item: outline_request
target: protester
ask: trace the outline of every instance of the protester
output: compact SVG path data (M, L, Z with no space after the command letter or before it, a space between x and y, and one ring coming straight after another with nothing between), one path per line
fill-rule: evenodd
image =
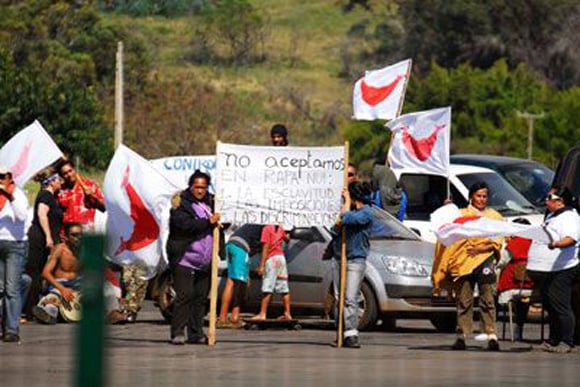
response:
M543 351L558 353L567 353L572 351L574 347L574 341L575 317L571 306L572 288L577 277L579 259L578 259L580 235L580 217L572 205L574 198L568 189L555 186L550 189L545 199L546 206L549 213L545 219L544 228L550 236L552 241L548 246L534 242L530 249L527 268L529 276L540 290L544 307L548 310L549 320L549 339L539 347Z
M212 230L219 225L220 213L213 213L208 203L208 187L210 183L210 176L200 171L196 170L189 179L188 188L182 192L170 211L169 236L166 247L169 261L173 271L173 284L176 295L173 305L173 316L171 322L171 343L176 345L191 344L207 344L208 340L203 331L203 321L210 284L210 271L212 256L212 245L213 241ZM187 328L187 341L184 335L184 328Z
M105 211L104 198L102 193L96 182L85 177L81 177L71 160L66 160L59 166L59 172L64 181L60 191L57 196L59 205L63 208L63 223L79 223L86 231L93 231L96 210L103 212Z
M39 180L41 184L41 189L37 195L35 202L33 220L28 232L29 246L28 252L27 271L32 279L24 310L24 312L29 320L33 318L32 309L37 304L41 288L41 272L45 265L48 257L54 246L60 242L60 232L63 220L63 212L57 201L56 196L62 185L62 181L59 175L50 169L48 169L37 175L35 180Z
M366 267L366 260L370 247L369 238L372 226L373 214L370 205L371 188L367 183L354 182L342 191L344 201L341 214L333 230L335 234L333 241L333 254L337 261L333 262L333 279L335 300L339 300L341 245L341 229L345 229L347 265L346 269L346 282L344 312L344 347L353 348L360 348L358 325L359 325L359 302L358 298Z
M347 172L347 183L349 184L356 181L359 181L358 171L358 167L354 164L349 162Z
M80 278L79 271L78 252L83 230L81 225L76 223L67 223L65 226L65 233L63 237L63 242L57 244L50 255L47 262L42 271L42 276L48 282L47 295L43 297L33 309L33 314L38 321L48 324L52 324L56 323L59 315L59 309L63 303L70 303L75 301L75 292L80 292Z
M70 223L80 224L85 231L95 231L95 219L97 210L104 213L106 210L104 203L104 196L98 184L93 180L79 174L73 162L69 159L65 159L58 164L59 173L63 179L63 184L57 196L58 201L63 210L63 223L65 226ZM124 306L124 314L128 322L135 321L136 314L139 309L144 297L137 302L128 302ZM107 265L105 268L105 282L106 288L114 292L118 282L116 278L116 273ZM127 288L146 288L147 282L138 276L127 276L126 283L128 283ZM108 320L117 323L121 313L116 310L121 306L117 306L112 309L114 316ZM134 272L130 269L126 269L129 274ZM124 268L123 273L125 277L125 269Z
M271 142L273 146L288 146L288 131L286 127L284 125L280 124L277 124L273 125L270 131Z
M502 238L493 239L487 238L470 238L460 240L447 247L438 242L436 246L432 278L434 291L444 288L455 293L457 310L457 338L452 347L455 350L466 350L466 338L472 333L474 296L473 292L476 284L479 290L479 303L483 332L487 335L488 343L487 348L491 351L499 351L499 345L495 330L495 307L494 292L496 277L494 266L495 262L499 257L502 244ZM460 210L463 217L480 216L497 220L503 220L502 216L494 210L487 207L490 190L485 182L476 182L469 187L469 206Z
M529 304L533 283L526 273L526 267L528 259L528 254L532 240L520 237L512 237L507 239L505 249L506 252L509 256L509 260L502 271L497 285L498 301L499 304L506 304L507 302L514 301L515 311L515 320L516 326L514 334L514 340L518 341L522 341L523 337L523 329L526 321L529 308ZM523 224L531 224L526 218L517 218L512 222Z
M290 240L282 226L272 224L264 226L261 234L262 250L262 256L257 270L259 275L262 276L262 298L259 313L251 318L254 320L263 320L267 318L267 310L274 292L281 294L284 308L284 313L279 319L292 320L290 291L288 284L288 274L284 250L284 244Z
M372 203L378 207L383 209L393 216L396 217L400 216L399 214L403 192L395 174L386 162L386 156L380 153L376 160L372 170L371 182L372 188Z
M0 294L1 308L6 313L1 313L2 319L2 341L7 342L20 342L19 324L23 301L22 292L24 291L23 286L28 286L22 280L26 258L27 248L26 222L28 211L28 201L24 192L14 183L11 171L6 166L0 166Z
M257 252L261 246L261 235L263 226L256 224L246 224L234 232L230 237L225 247L228 270L228 277L221 296L221 307L219 317L217 324L217 328L238 328L243 325L240 319L240 309L250 282L249 273L250 256ZM230 321L228 321L227 317L230 304L233 300L233 304Z

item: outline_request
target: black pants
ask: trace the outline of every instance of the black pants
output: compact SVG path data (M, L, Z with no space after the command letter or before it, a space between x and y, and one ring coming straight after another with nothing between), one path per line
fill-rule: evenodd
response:
M46 247L46 239L43 233L36 232L31 227L31 229L28 235L29 239L29 246L26 267L26 271L30 276L32 281L31 282L27 298L24 303L23 310L28 319L33 319L32 309L38 303L42 289L42 279L41 275L51 250Z
M184 335L184 328L187 328L187 336L189 340L195 340L204 336L203 327L203 320L206 313L206 305L210 284L210 272L198 271L177 265L173 271L173 286L176 293L176 297L173 303L173 314L171 322L171 338Z
M572 288L576 278L578 266L572 268L555 272L546 272L528 271L530 277L536 286L540 287L542 301L549 314L549 341L553 346L563 342L571 346L574 346L574 339L575 317L571 306Z

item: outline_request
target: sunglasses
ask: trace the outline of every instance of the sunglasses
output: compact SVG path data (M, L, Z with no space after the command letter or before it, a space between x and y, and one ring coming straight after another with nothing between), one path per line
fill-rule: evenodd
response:
M7 176L7 174L0 174L0 179L5 179Z
M81 237L82 235L82 233L80 232L77 232L73 233L69 233L69 236L76 237Z
M348 177L354 177L355 175L356 174L352 172L348 172Z
M563 199L559 196L555 194L548 194L545 199L546 201L557 200L561 200Z

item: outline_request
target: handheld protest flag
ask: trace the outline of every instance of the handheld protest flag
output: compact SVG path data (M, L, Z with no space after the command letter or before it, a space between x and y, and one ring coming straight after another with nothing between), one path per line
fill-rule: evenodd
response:
M360 79L355 83L353 91L353 119L358 120L370 120L381 119L390 120L396 118L401 112L407 85L410 75L412 61L409 59L378 70L367 71L364 77Z
M344 316L344 308L346 284L346 236L344 227L342 227L341 238L341 257L340 276L339 299L339 306L338 310L339 314L338 320L337 343L337 348L342 348L343 344ZM344 186L348 188L348 168L347 168L349 161L349 144L348 140L345 144L345 161L344 182Z
M397 176L404 172L421 173L448 176L450 147L451 107L446 107L407 114L387 123L386 127L390 129L393 135L388 155L389 166Z
M8 141L0 150L0 164L7 166L11 173L16 184L21 187L31 178L40 171L50 165L64 155L56 144L37 119L31 124L19 132Z
M171 197L181 189L167 180L145 159L124 145L119 145L110 163L105 176L104 184L105 202L108 213L107 224L107 235L108 239L107 252L112 261L121 265L132 264L137 264L145 268L147 272L147 276L151 276L155 273L160 257L164 256L162 236L168 228L167 224Z

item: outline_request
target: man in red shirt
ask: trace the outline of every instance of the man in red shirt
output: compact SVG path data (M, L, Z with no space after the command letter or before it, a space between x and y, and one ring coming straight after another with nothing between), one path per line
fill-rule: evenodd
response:
M63 223L77 223L82 225L85 230L92 231L94 228L94 222L96 210L103 212L105 211L104 200L103 194L97 184L92 180L85 177L81 177L77 172L71 160L66 160L60 167L60 174L64 181L64 183L58 195L58 201L64 212Z

